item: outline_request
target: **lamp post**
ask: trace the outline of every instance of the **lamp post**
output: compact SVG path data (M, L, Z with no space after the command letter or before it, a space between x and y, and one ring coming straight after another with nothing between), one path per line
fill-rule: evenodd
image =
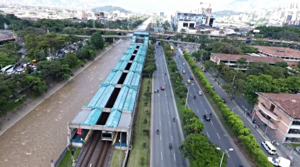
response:
M228 154L228 151L232 151L234 150L231 148L229 148L227 152L227 150L224 150L226 151L221 153L223 153L222 156L221 161L219 167L221 167L224 156L225 152L226 153ZM217 147L216 148L216 149L222 151L221 148Z

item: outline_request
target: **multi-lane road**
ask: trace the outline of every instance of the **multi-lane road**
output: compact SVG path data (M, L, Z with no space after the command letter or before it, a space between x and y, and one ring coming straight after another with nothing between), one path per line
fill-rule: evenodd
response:
M175 104L174 97L165 61L162 48L161 46L157 46L155 50L155 55L157 67L157 71L153 74L153 80L152 84L153 88L152 93L159 88L159 93L153 93L152 96L153 101L152 102L151 129L151 155L150 166L157 167L187 167L188 163L183 157L178 148L182 144L183 140L183 135L176 106ZM172 149L168 148L170 143L172 144ZM160 89L162 85L166 89L164 90ZM156 133L157 129L159 130L159 134ZM175 122L173 122L173 118L175 118ZM167 73L167 75L164 74Z
M227 132L226 132L221 123L218 119L211 106L208 102L204 95L200 97L197 93L200 89L199 85L194 81L196 80L191 80L191 83L188 85L186 81L191 77L195 78L194 77L186 61L183 57L182 53L176 48L174 50L176 54L174 58L180 71L182 74L182 70L185 70L184 79L183 81L188 88L188 93L187 104L189 108L193 110L204 124L205 128L203 132L212 142L216 144L221 148L223 152L227 151L232 147L234 151L228 152L227 166L232 167L241 165L245 167L249 165L244 156L240 152ZM210 122L205 121L203 117L205 114L209 114L212 113L211 120ZM193 97L196 96L196 99ZM182 64L185 63L185 65Z

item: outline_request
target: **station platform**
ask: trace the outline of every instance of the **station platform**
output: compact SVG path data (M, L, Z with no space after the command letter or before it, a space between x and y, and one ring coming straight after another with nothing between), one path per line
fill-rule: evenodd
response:
M127 141L127 133L123 133L117 132L114 139L113 145L116 146L127 147L127 143L126 145L127 142L126 139ZM121 145L120 142L120 137L121 139Z

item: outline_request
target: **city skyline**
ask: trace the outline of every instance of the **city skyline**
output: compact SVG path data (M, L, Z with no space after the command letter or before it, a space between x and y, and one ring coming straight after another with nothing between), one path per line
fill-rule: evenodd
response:
M83 8L91 8L108 5L119 6L125 9L130 10L136 12L146 11L155 12L165 12L166 14L170 14L176 11L185 9L192 10L199 8L201 9L200 2L203 2L205 6L208 6L208 3L210 3L213 10L211 11L230 10L245 11L250 10L254 10L266 8L271 8L285 6L290 3L295 1L293 0L285 0L287 1L279 0L199 0L201 1L192 0L180 1L175 3L170 0L166 0L160 1L162 0L145 1L142 3L137 0L129 0L125 1L117 0L100 0L102 1L94 0L85 1L83 0L75 0L71 2L64 0L52 0L48 1L44 0L5 0L1 3L11 4L28 5L33 5L37 6L41 5L57 7L66 7L66 8L70 7ZM263 5L268 3L268 6Z

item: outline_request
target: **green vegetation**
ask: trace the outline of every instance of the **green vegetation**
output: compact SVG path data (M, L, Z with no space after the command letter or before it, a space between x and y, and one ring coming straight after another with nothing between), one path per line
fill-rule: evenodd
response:
M23 36L28 33L36 35L41 35L46 33L47 31L52 32L68 34L75 34L92 35L96 30L85 29L86 27L91 28L95 27L96 28L113 28L128 29L132 30L143 22L147 17L141 16L143 17L133 17L126 19L122 20L118 20L104 24L99 21L88 20L87 23L81 22L80 23L74 22L70 19L63 20L41 19L36 21L28 20L22 20L16 17L12 14L2 15L0 12L0 29L4 29L4 23L8 24L10 30L16 31L19 36Z
M298 27L290 27L286 26L282 27L273 27L259 26L261 27L257 27L254 29L260 30L259 34L256 34L256 37L277 39L282 40L299 41L300 41L300 28Z
M184 53L184 56L187 60L196 77L197 77L205 88L208 93L213 99L214 101L222 112L222 116L223 116L227 123L232 129L234 133L243 144L244 146L252 156L256 164L260 167L271 167L272 165L268 160L266 155L260 150L260 145L256 142L255 137L251 134L249 129L244 126L243 122L238 115L234 114L223 102L221 98L216 93L209 82L190 56L186 53Z
M36 72L28 65L23 73L14 75L0 74L0 117L16 108L20 107L26 98L22 97L37 97L43 93L46 92L50 83L69 79L73 75L72 70L83 64L88 60L93 60L96 56L99 49L103 49L104 45L103 39L99 33L94 33L91 38L90 45L82 46L81 44L76 54L72 53L68 53L63 57L57 60L51 61L45 61L47 56L54 53L57 49L60 49L64 45L77 40L71 36L60 36L53 33L38 35L29 34L25 36L25 46L28 50L26 53L26 59L21 59L19 63L27 63L34 59L32 62L37 62L36 66L38 72ZM15 54L20 48L12 43L6 43L0 49L0 58L2 67L9 64L14 64L21 57Z
M73 161L71 158L72 154L71 156L71 150L68 150L65 155L64 157L58 166L59 167L72 167ZM75 151L74 155L74 159L76 159L81 149L82 148L73 148Z
M206 61L208 62L203 63L205 67L208 71L212 70L217 73L215 77L221 76L226 83L222 86L226 93L228 93L233 98L237 95L243 95L249 104L253 105L257 103L257 96L254 92L287 93L296 92L300 90L300 74L298 73L294 74L294 76L290 76L286 67L286 62L279 62L272 66L267 63L263 62L255 62L251 63L246 72L239 71L227 66L223 63L217 65L211 61ZM246 67L245 60L241 59L237 61L238 67Z
M120 150L116 149L115 148L113 155L110 167L119 167L120 161L120 156L119 158L120 154ZM123 165L123 163L125 156L125 151L123 150L121 150L121 165Z
M142 81L142 85L140 90L140 94L138 103L138 107L136 115L136 117L133 129L133 140L132 138L133 143L132 148L128 162L128 166L134 167L147 166L148 166L150 162L149 159L149 146L150 141L149 136L151 132L150 133L151 111L151 98L148 97L149 92L151 96L152 84L152 79L150 78L143 78Z

